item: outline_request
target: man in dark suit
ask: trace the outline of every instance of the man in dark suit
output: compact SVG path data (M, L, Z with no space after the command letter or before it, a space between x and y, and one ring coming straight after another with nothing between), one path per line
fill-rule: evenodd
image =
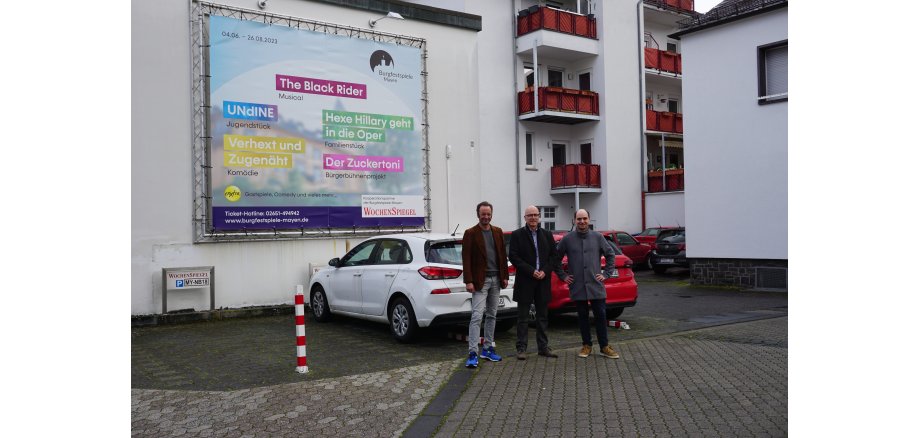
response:
M554 358L559 357L548 347L547 328L547 307L551 297L551 274L554 270L554 266L558 263L556 247L552 234L539 226L540 213L536 206L528 206L524 211L525 226L512 232L510 239L509 258L516 269L516 279L513 296L518 306L517 339L516 347L518 360L525 360L528 340L528 316L530 305L534 304L536 311L536 337L539 355Z
M500 290L506 288L509 280L508 264L505 248L503 231L498 227L490 225L492 214L492 205L484 200L476 206L479 222L465 231L462 241L463 280L466 285L466 290L472 294L471 304L472 310L469 328L469 350L466 368L477 368L479 356L494 362L501 361L501 356L497 355L493 344ZM485 322L482 330L484 339L481 355L476 356L480 335L480 326L484 316Z

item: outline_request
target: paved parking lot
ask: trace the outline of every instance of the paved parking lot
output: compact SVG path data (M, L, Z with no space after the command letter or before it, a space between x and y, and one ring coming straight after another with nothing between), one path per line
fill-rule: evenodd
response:
M562 315L550 322L550 343L564 356L552 361L533 355L531 360L483 364L476 372L462 368L466 342L449 340L444 331L428 331L417 344L396 344L385 325L340 318L326 325L307 321L307 351L310 374L295 373L293 316L281 316L132 329L132 435L159 436L181 433L185 436L288 436L308 432L319 437L345 434L383 436L438 430L439 435L481 433L498 420L507 433L548 431L567 436L578 434L668 435L679 430L707 435L785 435L786 418L786 295L689 286L680 272L663 276L640 271L640 303L623 314L631 330L611 330L612 339L624 357L617 361L595 357L580 360L573 355L580 344L574 315ZM513 330L497 335L498 353L513 354L514 336ZM458 378L461 385L445 403L444 396ZM553 403L544 403L543 391L551 392ZM496 410L480 412L480 408L494 403ZM590 413L602 413L595 421L588 420ZM542 425L547 427L524 429L525 424Z

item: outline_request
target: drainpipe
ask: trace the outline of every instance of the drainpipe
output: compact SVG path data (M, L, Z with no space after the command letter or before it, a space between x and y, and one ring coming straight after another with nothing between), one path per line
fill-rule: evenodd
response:
M516 194L517 212L523 211L521 205L521 183L520 160L520 122L517 115L517 107L518 97L517 99L518 78L517 74L516 35L517 16L515 8L515 1L511 1L511 17L512 23L511 30L512 36L511 43L512 56L511 58L513 66L513 88L512 93L514 97L513 102L515 102L515 108L512 113L513 121L515 128L515 158ZM518 221L517 228L522 227L522 215L517 213Z
M647 166L645 162L647 155L647 142L645 132L645 83L644 60L644 48L643 50L644 39L643 0L637 0L637 23L639 82L639 91L640 97L639 102L640 110L639 125L640 145L641 149L640 158L640 189L642 197L642 227L645 228L646 208L645 204L646 180L646 170Z

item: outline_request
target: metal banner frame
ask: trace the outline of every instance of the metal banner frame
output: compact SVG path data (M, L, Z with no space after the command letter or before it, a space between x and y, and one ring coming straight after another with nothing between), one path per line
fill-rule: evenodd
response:
M192 148L193 202L192 217L195 243L265 240L283 240L370 236L385 233L395 233L429 231L431 226L430 166L429 162L430 148L428 141L428 81L426 41L424 39L341 25L200 1L190 1L190 11L192 136L191 141ZM402 45L421 49L422 113L422 140L425 225L420 227L367 227L278 229L253 231L241 230L216 230L213 226L211 215L211 186L210 177L211 167L209 145L211 140L210 123L210 96L208 20L211 15L228 17L337 35Z

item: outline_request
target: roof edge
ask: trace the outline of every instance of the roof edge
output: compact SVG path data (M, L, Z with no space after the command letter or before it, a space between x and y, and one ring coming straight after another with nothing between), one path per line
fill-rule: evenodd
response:
M700 31L725 24L781 9L788 8L788 1L784 1L763 8L748 12L743 13L720 20L714 21L685 29L668 35L669 38L680 39L681 36Z

